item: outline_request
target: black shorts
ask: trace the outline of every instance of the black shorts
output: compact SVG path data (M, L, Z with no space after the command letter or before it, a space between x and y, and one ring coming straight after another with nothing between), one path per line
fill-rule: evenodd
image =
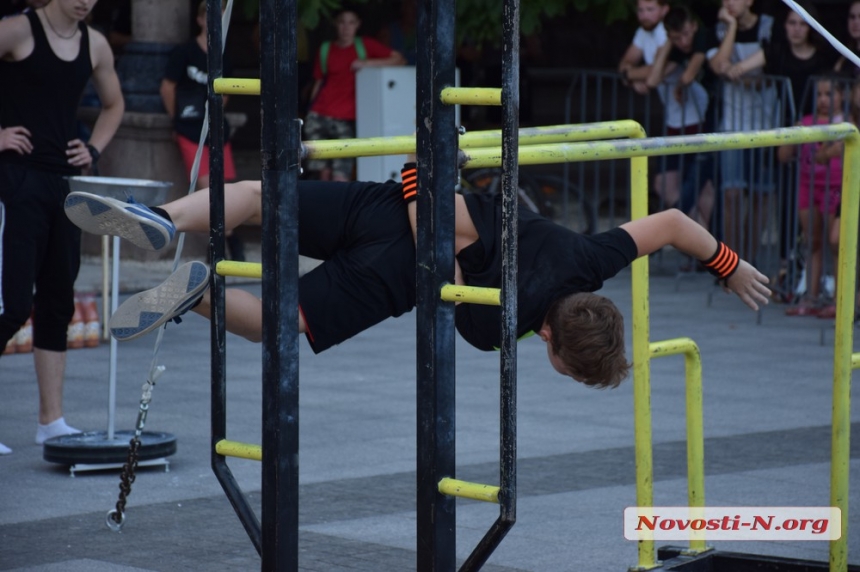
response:
M318 353L344 341L390 317L395 317L411 310L415 304L415 246L400 183L342 183L303 181L299 183L299 249L301 254L325 262L299 279L299 295L300 309L307 326L307 338L314 352Z

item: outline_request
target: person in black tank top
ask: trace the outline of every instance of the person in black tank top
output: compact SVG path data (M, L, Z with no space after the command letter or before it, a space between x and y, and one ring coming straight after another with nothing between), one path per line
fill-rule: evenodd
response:
M0 21L0 84L4 85L0 104L0 300L0 348L4 348L32 313L34 358L40 393L40 407L36 441L39 445L49 437L78 432L64 421L62 403L67 327L74 313L74 284L80 264L80 231L66 219L61 206L70 189L64 177L82 174L80 170L91 167L116 132L123 115L124 105L111 51L105 37L82 23L96 1L55 0L45 7ZM89 142L77 138L76 115L83 88L91 78L103 106Z

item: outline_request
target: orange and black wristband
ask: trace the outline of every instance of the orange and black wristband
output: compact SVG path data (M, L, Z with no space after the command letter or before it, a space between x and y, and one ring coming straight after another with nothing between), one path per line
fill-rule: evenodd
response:
M717 249L714 255L709 259L703 262L703 266L712 274L720 280L725 281L736 271L740 260L736 252L727 246L722 241L718 241Z
M417 164L413 162L405 164L401 170L401 174L403 194L404 202L409 203L417 199Z

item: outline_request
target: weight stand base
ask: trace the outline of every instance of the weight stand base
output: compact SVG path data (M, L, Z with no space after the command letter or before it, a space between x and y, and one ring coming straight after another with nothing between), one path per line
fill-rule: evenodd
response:
M683 547L665 546L659 548L657 557L662 564L651 572L665 571L680 572L829 572L829 563L821 562L791 558L720 551L711 551L695 556L685 556ZM848 564L848 572L860 572L860 566Z
M70 465L69 469L71 477L75 477L75 472L80 472L97 471L113 469L121 469L125 463L110 463L88 464L79 464ZM168 459L163 458L137 462L137 467L164 466L164 472L169 472L169 467L170 463Z

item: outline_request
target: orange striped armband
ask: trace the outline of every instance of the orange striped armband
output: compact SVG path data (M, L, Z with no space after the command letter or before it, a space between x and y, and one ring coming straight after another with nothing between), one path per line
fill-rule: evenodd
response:
M417 164L413 162L405 164L401 170L401 175L404 201L408 203L417 199Z
M721 241L718 241L718 246L714 255L709 259L703 262L704 267L712 274L722 280L727 280L736 270L739 264L739 255Z

